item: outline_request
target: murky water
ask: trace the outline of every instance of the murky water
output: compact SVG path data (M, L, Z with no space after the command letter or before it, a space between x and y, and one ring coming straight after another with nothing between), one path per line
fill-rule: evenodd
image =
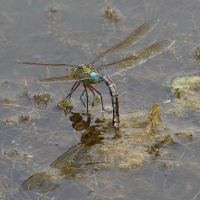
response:
M200 1L194 0L160 1L156 0L142 1L133 0L115 1L80 0L70 1L59 0L55 1L47 0L1 0L0 5L0 116L0 144L1 148L0 161L0 199L29 199L33 200L44 199L58 200L65 199L146 199L150 200L161 199L200 199L200 156L200 145L199 88L200 83L199 74L199 60L193 55L200 42ZM153 31L137 44L105 59L102 63L121 58L128 53L135 52L144 48L151 44L167 39L175 39L176 43L171 49L159 55L140 66L121 73L111 78L116 84L118 90L120 105L120 129L116 132L112 125L112 107L110 96L107 86L103 83L98 84L94 87L102 93L105 107L111 112L102 112L99 98L92 99L92 92L89 99L89 115L86 114L86 108L79 98L83 91L82 85L73 95L70 102L61 102L62 98L67 96L74 82L66 82L39 84L34 80L48 77L64 75L70 73L70 67L55 67L23 65L15 62L65 63L76 65L90 62L102 51L118 42L142 24L154 18L160 19L159 23ZM107 5L113 9L115 13L111 13ZM86 99L83 95L82 100L86 105ZM158 104L164 108L157 107ZM57 105L60 100L59 108Z

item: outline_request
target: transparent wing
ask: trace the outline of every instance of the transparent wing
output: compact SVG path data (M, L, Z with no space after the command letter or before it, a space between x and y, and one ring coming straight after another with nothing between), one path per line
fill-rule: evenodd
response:
M64 76L55 77L40 79L39 79L36 81L40 83L45 82L54 82L69 81L75 81L79 80L78 81L89 78L92 79L92 77L90 77L90 73L89 73L85 71L80 73L75 73Z
M169 49L175 42L175 40L164 40L166 41L159 42L148 47L136 53L128 54L128 56L118 60L108 63L97 68L93 70L89 73L85 71L84 71L80 73L75 73L64 76L47 78L38 80L38 82L53 82L66 81L70 81L81 80L90 78L91 79L90 73L93 71L97 72L100 76L104 76L106 75L111 77L121 72L130 68L138 66L144 63L149 59L159 54L164 50Z
M130 54L128 56L118 60L108 63L97 68L96 67L97 73L101 76L106 76L104 75L113 76L121 72L130 68L138 66L144 63L149 59L159 54L164 50L169 49L175 42L175 40L164 40L166 41L159 42L148 47L136 53Z
M102 58L107 56L113 53L123 49L134 44L139 41L149 32L156 26L159 21L158 19L154 19L154 20L149 21L144 24L138 28L125 38L123 40L109 48L97 56L91 63L92 65Z
M49 66L65 66L76 67L76 65L64 64L52 64L38 63L24 62L17 62L17 64L22 64L35 65Z

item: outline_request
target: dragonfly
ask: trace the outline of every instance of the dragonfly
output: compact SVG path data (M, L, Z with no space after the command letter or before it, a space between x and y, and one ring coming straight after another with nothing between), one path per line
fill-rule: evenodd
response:
M144 37L158 24L159 20L158 19L154 19L145 23L135 30L122 40L116 44L99 54L92 62L85 64L78 65L62 64L52 64L38 63L20 62L17 63L21 64L39 65L50 66L68 66L72 67L70 74L62 76L40 79L37 81L40 83L48 82L69 81L76 81L66 99L70 99L72 94L79 86L82 83L84 87L84 90L81 96L86 92L87 106L87 114L88 112L88 93L87 89L93 92L93 96L95 91L100 95L101 99L102 108L104 111L103 103L103 99L101 93L92 86L92 84L97 84L101 82L105 82L108 87L110 92L113 110L113 121L112 123L115 128L118 129L120 124L119 117L119 105L118 94L116 86L111 77L121 72L137 66L141 65L151 58L159 54L163 51L169 49L175 42L175 40L165 40L154 44L135 53L129 53L124 57L120 59L98 66L99 61L112 54L117 52L138 42Z

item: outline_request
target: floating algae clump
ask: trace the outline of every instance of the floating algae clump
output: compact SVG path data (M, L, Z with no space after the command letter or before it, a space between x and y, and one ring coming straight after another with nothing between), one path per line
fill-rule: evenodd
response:
M171 83L171 87L172 87L174 91L178 88L179 88L179 90L187 89L194 90L199 90L200 88L200 76L196 76L192 75L193 76L188 76L176 77L173 79L172 79Z
M186 116L186 112L190 111L199 113L200 111L200 92L199 94L200 86L200 76L192 75L187 75L189 76L185 76L177 77L173 78L169 86L170 86L171 92L174 93L174 96L177 96L177 91L176 93L177 90L179 94L179 98L175 98L174 102L172 103L172 107L165 112L169 114L174 114L180 116Z
M131 168L136 167L142 165L143 161L150 159L150 154L147 149L154 145L159 141L166 142L165 137L169 134L163 127L161 118L158 111L161 106L156 103L153 105L151 110L149 114L145 113L143 117L140 114L141 121L139 121L138 128L133 128L131 123L135 123L138 113L133 113L133 115L124 115L126 116L121 115L121 131L124 132L121 136L121 138L117 140L109 139L104 140L102 144L96 145L92 148L92 152L93 158L106 162L108 162L111 166L115 167L124 168ZM145 128L142 127L145 123L147 124ZM166 141L169 142L169 140ZM134 117L135 114L135 118Z

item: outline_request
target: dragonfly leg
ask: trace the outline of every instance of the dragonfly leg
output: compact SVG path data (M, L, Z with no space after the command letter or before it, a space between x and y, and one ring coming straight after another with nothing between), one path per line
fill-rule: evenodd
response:
M103 99L101 93L92 86L87 84L87 86L91 90L93 91L94 94L94 91L96 91L100 96L101 97L102 110L107 111L104 109L104 106L103 106ZM95 90L93 91L93 90Z
M89 88L88 89L93 93L93 99L95 96L95 94L93 90L89 87L90 85L88 84L84 84L87 85L85 86ZM94 107L94 100L92 103L92 107Z
M85 88L82 94L81 93L80 99L82 102L84 106L85 107L86 107L84 102L81 97L82 97L85 92Z
M82 98L82 97L85 92L85 90L84 90L80 97L81 100Z
M91 92L93 92L93 96L94 98L95 94L93 90L88 87L89 86L87 85L85 86L89 88L88 89L90 89ZM85 89L80 97L80 99L81 99L85 91Z
M71 91L72 91L78 82L77 80L71 89Z
M87 88L86 84L83 84L85 89L87 101L87 114L88 112L88 95Z
M80 97L81 100L84 106L86 107L82 99L82 97L85 92L85 90L84 90ZM89 90L90 89L90 90L93 94L93 98L95 95L95 94L93 90L88 87L87 83L86 85L85 83L86 88L87 86ZM94 101L92 105L93 107L94 105Z
M70 99L73 92L79 87L80 83L81 82L76 81L71 90L71 91L65 99L69 99L68 98Z
M94 91L89 87L92 85L86 84L86 88L87 86L89 90L93 93L93 98L95 95Z

